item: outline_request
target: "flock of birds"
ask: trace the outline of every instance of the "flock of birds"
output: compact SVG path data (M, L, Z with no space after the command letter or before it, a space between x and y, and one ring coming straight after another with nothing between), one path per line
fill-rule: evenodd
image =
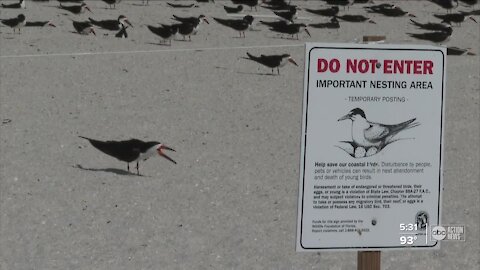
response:
M416 17L415 15L393 4L385 3L375 5L372 0L321 0L330 6L318 9L302 8L293 4L289 0L230 0L235 6L223 5L226 14L238 13L245 11L244 6L249 7L251 11L260 7L270 10L277 19L273 21L260 20L259 24L266 25L271 31L299 39L299 33L304 32L311 37L308 27L324 29L340 29L340 21L359 23L364 22L377 23L367 16L359 14L347 14L339 15L341 6L344 11L354 4L371 4L364 6L367 14L375 13L390 17ZM459 25L467 19L477 22L473 16L480 15L480 10L451 12L459 6L459 2L463 2L464 6L475 6L479 0L427 0L447 10L445 14L433 14L439 22L429 22L423 23L410 18L411 23L419 28L430 31L421 33L406 33L411 37L438 43L446 41L453 33L452 24ZM191 41L191 36L197 33L202 23L210 23L205 15L186 17L173 16L174 24L147 25L148 29L159 38L163 44L170 45L177 35L181 35L183 39ZM128 38L127 29L133 26L125 15L120 15L117 19L97 20L90 18L84 21L71 20L75 32L84 35L92 34L96 35L95 27L111 31L117 31L115 36L121 38ZM245 38L245 32L251 29L256 16L249 14L238 19L212 18L218 23L239 32L239 37ZM2 24L11 27L14 33L18 30L18 34L23 27L36 26L57 26L51 21L28 21L24 14L19 14L16 18L1 19ZM92 11L85 0L55 0L59 2L58 8L77 15ZM304 10L311 14L331 18L326 22L306 24L296 21L298 17L298 10ZM19 3L7 4L2 4L1 8L18 9L26 9L25 0L19 0ZM167 2L168 7L185 9L199 6L194 3L186 4ZM111 9L115 9L122 0L103 0ZM452 47L449 53L456 54L463 54L468 50ZM214 2L214 0L194 0L200 3ZM141 0L143 5L149 5L149 0ZM31 0L38 2L44 2L50 0ZM64 3L72 3L68 5Z
M415 33L406 33L413 38L439 43L446 41L453 34L453 25L458 26L467 19L478 23L474 16L480 15L480 10L474 9L479 0L427 0L431 3L435 4L445 9L445 14L433 14L437 22L422 22L412 19L415 15L393 4L388 3L376 4L371 0L321 0L328 5L317 9L303 8L296 5L289 0L230 0L234 6L224 5L223 8L228 15L236 13L247 14L242 17L236 18L225 18L211 17L215 22L237 31L240 38L245 38L245 32L252 28L254 20L262 16L244 13L248 7L251 13L258 8L268 9L271 13L270 17L276 17L274 21L259 20L259 24L267 26L269 30L291 39L299 39L299 34L304 32L311 37L309 28L324 29L340 29L340 22L367 23L377 23L367 15L373 13L389 17L410 17L410 24L429 32ZM134 139L126 141L101 141L85 138L96 148L105 153L127 163L137 161L137 173L139 173L138 166L138 161L145 160L156 153L173 162L162 150L174 150L158 142L145 142ZM209 18L204 15L185 17L173 15L171 19L176 22L169 24L146 25L150 32L159 37L163 45L170 45L177 35L181 35L183 39L191 41L191 36L196 34L203 23L209 24ZM115 19L98 20L91 18L84 21L71 20L76 33L83 35L96 34L95 29L99 28L116 32L115 36L121 38L127 38L127 29L134 26L125 15L120 15ZM247 52L245 59L254 61L271 69L273 75L275 70L280 74L280 68L289 63L299 66L290 54L264 55L256 56ZM46 26L57 27L52 21L29 21L24 14L18 14L15 18L0 19L1 23L13 29L13 33L21 33L21 29L25 27L42 27ZM57 8L77 15L92 11L84 0L55 0L60 3ZM299 22L298 11L303 10L318 17L327 17L329 21L307 24ZM341 8L344 12L349 12L349 7L356 4L364 4L365 14L345 14L339 15ZM19 2L10 4L1 3L1 8L22 10L27 8L25 0L19 0ZM185 9L197 7L197 3L184 4L177 2L166 2L167 6L174 9L180 8ZM452 55L473 54L466 49L451 47L447 47L447 52ZM103 0L111 9L115 9L121 0ZM215 0L193 0L199 3L208 4ZM146 6L150 5L148 0L139 0ZM470 11L460 10L460 1L464 9L470 9ZM50 0L31 0L38 2L44 2Z

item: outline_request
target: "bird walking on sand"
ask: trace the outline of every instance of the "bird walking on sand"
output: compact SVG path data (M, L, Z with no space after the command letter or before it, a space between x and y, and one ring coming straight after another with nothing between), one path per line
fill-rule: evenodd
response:
M63 6L60 2L60 6L58 6L58 8L66 10L72 13L77 15L80 14L84 13L87 10L93 13L87 5L86 3L82 3L81 5L65 6Z
M171 41L175 36L178 31L177 25L176 27L175 25L171 26L163 25L159 27L151 26L152 25L147 25L148 29L153 33L158 36L162 38L164 44L166 44L167 39L169 41L169 45L171 45Z
M116 158L121 161L127 162L127 169L130 173L130 168L129 164L132 162L136 162L137 175L140 175L139 168L139 161L145 161L156 154L160 156L165 158L175 164L177 163L175 161L164 153L164 150L175 151L175 150L159 142L155 141L144 142L144 141L137 139L133 139L122 141L102 141L89 138L81 136L78 137L88 140L95 148L108 155Z
M17 17L9 19L3 19L2 18L1 23L12 28L13 30L14 35L16 31L17 28L20 35L20 29L24 27L26 23L26 18L24 14L19 14Z
M251 60L261 64L272 69L272 75L274 74L274 70L276 67L278 75L280 75L279 68L284 66L289 62L297 66L299 65L295 62L295 60L289 55L291 54L273 55L262 55L258 57L251 54L247 52L248 53L246 53L248 57L243 57L243 59Z
M128 25L132 28L133 26L127 18L126 16L122 15L120 15L117 20L95 20L91 18L88 18L89 20L92 24L104 29L114 31L122 30L123 26Z
M225 26L233 29L239 32L240 37L242 37L242 32L245 39L245 31L249 29L251 27L254 20L253 16L249 15L247 15L242 19L228 19L214 18L216 17L212 18L219 23Z
M72 21L73 26L74 28L77 32L78 33L82 35L87 35L91 33L92 33L95 35L96 35L95 31L91 22L87 21Z

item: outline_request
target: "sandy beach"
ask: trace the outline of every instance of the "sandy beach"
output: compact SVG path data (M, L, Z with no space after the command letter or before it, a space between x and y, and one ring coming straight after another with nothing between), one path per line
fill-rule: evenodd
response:
M20 36L4 25L0 28L0 169L0 269L252 269L356 269L356 252L295 253L295 248L303 91L305 42L356 42L366 35L385 35L390 44L434 44L412 39L405 32L422 32L409 23L409 17L390 18L377 14L368 14L377 24L340 22L340 30L309 29L312 38L301 32L299 40L281 38L255 21L254 30L246 32L246 38L238 38L238 33L215 22L211 17L229 18L221 5L232 5L230 1L217 1L189 9L175 9L167 6L165 1L150 1L149 7L141 6L141 0L120 2L116 9L107 9L105 2L86 0L93 13L73 15L57 8L58 2L28 2L25 10L1 9L0 19L12 18L23 12L29 20L52 20L58 27L25 27ZM476 55L447 56L447 71L443 210L442 219L443 224L465 224L466 242L445 242L439 251L392 251L382 253L382 269L475 269L479 266L480 174L479 164L480 106L480 25L467 20L455 30L446 45L472 49ZM177 150L171 156L178 164L156 157L140 164L142 177L126 172L126 164L99 152L79 136L108 140L138 139L159 141ZM172 46L159 45L157 37L147 29L146 24L172 23L171 14L182 16L206 15L211 24L203 24L191 42L172 40ZM127 29L129 36L125 39L114 38L114 32L96 28L97 36L75 34L70 20L115 19L121 14L126 15L135 27ZM280 75L272 76L270 69L244 59L247 51L255 55L290 53L299 66L289 64L280 69ZM394 1L400 7L415 14L420 22L437 21L431 14L445 12L427 1ZM327 18L300 11L305 23L326 22ZM319 8L327 5L316 1L292 1L303 7ZM361 4L339 13L367 14ZM255 16L272 15L271 10L260 8L250 13Z

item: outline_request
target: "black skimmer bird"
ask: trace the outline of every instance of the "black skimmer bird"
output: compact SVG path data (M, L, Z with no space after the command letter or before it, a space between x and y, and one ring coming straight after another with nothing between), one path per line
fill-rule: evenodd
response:
M339 11L339 7L338 6L334 6L329 8L323 9L310 9L306 8L305 10L308 12L318 15L323 16L333 16L337 15Z
M7 19L3 19L2 18L1 23L12 28L14 33L16 33L15 32L17 28L20 35L20 29L25 26L26 22L26 18L24 14L20 14L15 18Z
M195 6L195 4L191 3L193 4L176 4L167 2L167 6L168 5L174 8L191 8Z
M434 3L443 8L449 11L454 8L458 7L459 3L458 4L458 0L428 0L433 3ZM456 3L455 5L453 4Z
M400 8L396 6L392 5L391 7L365 7L369 13L376 13L384 15L390 17L398 17L402 16L407 15L411 17L416 17L416 16L406 11L405 11Z
M51 21L28 21L25 23L25 27L42 27L47 26L47 25L52 27L56 27L56 25Z
M449 32L447 31L452 31L452 27L450 22L446 21L444 21L441 23L430 23L432 22L424 23L420 23L411 19L410 18L410 22L414 25L422 29L436 31L444 31Z
M117 20L102 20L98 21L91 18L88 18L92 24L99 27L107 30L116 31L120 30L124 27L121 27L127 25L134 27L133 26L129 21L126 16L122 15L120 15Z
M18 3L10 4L3 4L2 2L1 7L4 8L15 9L19 9L21 8L26 9L26 5L24 0L20 0Z
M67 6L63 6L60 2L60 6L58 8L66 10L74 14L81 14L85 12L87 10L93 13L87 5L86 3L83 3L79 5Z
M241 38L243 32L243 37L245 37L245 31L249 29L251 26L254 20L253 16L249 15L247 15L242 18L244 19L227 19L213 18L214 20L223 25L238 31L240 36Z
M340 25L338 20L334 17L332 17L330 21L331 22L324 23L310 24L308 25L314 28L316 28L325 29L323 28L330 29L336 29L340 28Z
M202 14L197 17L181 17L174 15L173 14L173 19L178 21L182 23L187 23L191 24L195 27L198 27L201 23L205 22L208 24L209 24L208 20L207 20L205 15Z
M195 26L193 24L187 23L177 23L179 24L175 24L171 25L174 26L178 29L178 33L183 36L183 40L185 41L187 36L188 36L190 42L191 40L191 35L195 35L197 33L199 25ZM170 26L164 25L161 26L168 27Z
M341 16L335 16L335 17L340 19L344 21L351 22L363 22L368 21L368 22L376 24L374 21L369 18L362 15L343 15Z
M165 158L175 164L177 163L175 161L164 153L164 150L175 151L175 150L159 142L153 141L145 142L141 140L137 139L133 139L122 141L102 141L96 140L81 136L79 137L87 140L97 149L104 153L117 159L121 161L127 162L127 170L130 172L129 164L132 162L136 162L137 175L140 175L139 170L139 161L145 161L156 154L160 156Z
M248 53L246 53L248 57L242 57L245 59L254 61L268 67L272 69L272 74L274 74L274 70L276 67L278 75L280 75L279 68L284 66L289 62L297 66L299 66L298 65L295 61L289 54L275 55L262 55L258 57L254 56L247 52Z
M120 3L122 1L120 0L101 0L104 2L108 5L109 5L109 6L111 10L113 6L113 9L116 9L116 4Z
M238 7L234 7L224 6L225 11L228 13L238 13L242 11L243 10L243 6L241 5L236 6Z
M287 21L289 21L293 23L293 19L295 19L297 15L297 10L300 9L294 6L293 6L287 11L273 11L275 15L276 15L281 18Z
M272 31L284 34L287 34L292 36L296 35L298 41L299 37L298 35L301 31L305 31L308 35L310 37L312 36L307 28L307 27L308 26L303 23L294 23L290 24L280 25L279 26L268 28Z
M470 52L470 48L464 49L451 46L453 47L447 47L447 55L456 55L454 56L462 55L466 53L468 54L466 55L475 55L475 53Z
M252 11L254 7L256 12L257 10L258 0L232 0L232 3L238 5L244 5L249 6Z
M422 33L406 33L410 36L417 39L427 40L432 42L439 43L444 41L448 39L451 35L453 31L449 30L451 31L438 31Z
M467 17L476 23L479 23L471 16L467 15L463 13L452 13L448 14L434 14L434 16L438 18L444 20L442 21L454 22L460 25L463 21L464 22Z
M129 27L122 24L121 27L120 31L114 35L116 36L114 37L121 38L127 38L128 36L126 29Z
M338 121L347 120L352 120L351 130L352 140L351 145L355 147L362 147L366 152L370 151L377 153L389 144L400 139L393 139L399 132L421 125L416 120L416 118L397 124L390 125L372 122L367 120L366 116L363 110L359 108L355 108L344 116L338 119Z
M91 33L92 33L95 35L96 35L95 31L91 22L87 21L73 21L72 19L73 26L78 33L82 35L87 35Z
M171 41L175 36L178 31L178 29L175 25L169 26L163 25L159 27L155 27L150 25L147 25L148 29L153 33L158 36L162 38L163 43L166 44L167 39L169 41L169 45L171 45Z

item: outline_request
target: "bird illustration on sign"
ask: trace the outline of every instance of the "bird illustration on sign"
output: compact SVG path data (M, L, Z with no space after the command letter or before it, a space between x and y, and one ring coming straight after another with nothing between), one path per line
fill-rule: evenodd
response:
M337 145L335 146L345 151L351 156L355 158L360 158L372 156L378 153L390 144L406 138L394 138L400 132L420 125L415 118L396 124L391 125L372 122L367 120L365 112L359 108L353 109L347 114L338 119L338 121L348 120L352 121L351 129L352 141L340 141L341 145Z

